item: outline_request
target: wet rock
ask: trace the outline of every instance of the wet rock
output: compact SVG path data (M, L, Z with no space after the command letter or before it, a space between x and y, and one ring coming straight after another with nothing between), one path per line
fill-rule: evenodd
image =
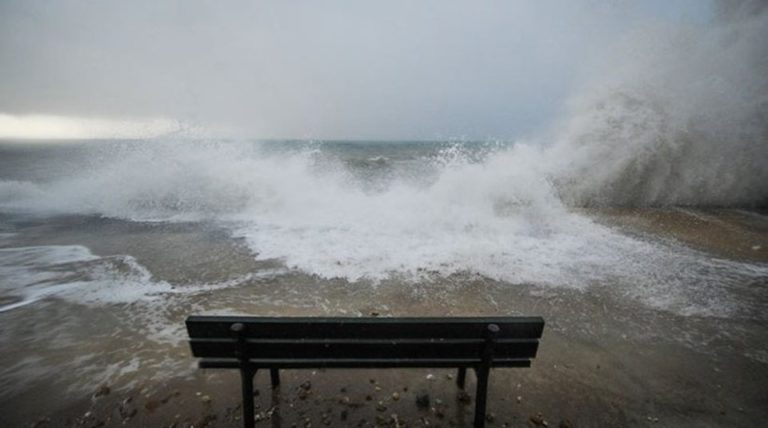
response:
M398 401L400 398L400 394L397 392L393 392L392 394L392 398L394 401Z
M265 411L257 412L254 416L255 421L257 422L265 420L271 419L273 415L277 410L277 406L272 406L274 407L271 407Z
M298 394L298 398L301 400L306 400L307 396L308 398L309 392L305 389L299 389Z
M418 394L416 397L416 404L418 408L425 409L430 407L431 400L429 394L424 393L426 394Z
M517 395L516 400L518 404L522 402L522 396L518 396Z
M457 395L457 400L463 405L467 405L471 403L472 399L470 395L466 392L464 391L460 391Z
M574 426L570 420L568 419L565 419L561 420L558 426L560 428L574 428Z
M95 392L94 391L93 397L96 398L102 397L110 394L111 390L106 384L102 384L104 385L99 386Z
M385 411L387 410L387 406L385 405L383 401L379 401L376 406L376 410L380 412Z
M546 421L541 413L537 413L539 414L530 417L529 422L534 425L532 426L539 427L548 427L548 422Z
M444 414L443 412L440 408L434 407L432 407L431 410L435 415L437 418L442 419L446 416Z
M299 385L302 390L309 391L312 387L311 382L308 380Z
M376 425L382 426L389 425L389 418L386 417L382 415L377 415L375 419L376 423Z
M149 413L153 413L162 403L157 400L151 399L147 401L146 401L144 406L145 410Z
M205 395L200 398L202 402L206 404L210 404L212 400L210 396L209 395Z
M31 425L32 428L37 428L49 425L51 421L49 417L43 417Z
M321 422L325 425L327 426L331 424L332 422L332 418L330 412L330 411L321 414Z
M120 416L123 420L125 422L133 417L137 414L137 409L131 405L133 400L132 397L127 397L122 401L118 407L118 412Z
M180 391L176 390L173 391L173 392L166 396L161 399L160 400L160 404L165 404L169 402L173 397L177 397L181 395Z
M496 417L494 413L492 412L490 412L486 414L486 421L490 423L492 423L495 421Z
M394 413L390 415L392 425L394 425L394 427L398 428L401 426L399 418L397 414L395 413Z

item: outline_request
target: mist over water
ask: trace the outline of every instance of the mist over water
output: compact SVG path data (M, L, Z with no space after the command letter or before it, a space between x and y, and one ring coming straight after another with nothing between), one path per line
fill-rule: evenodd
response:
M696 206L765 205L768 200L768 90L768 11L759 1L722 3L719 19L706 28L666 27L651 26L635 32L616 45L603 67L570 103L570 112L562 125L550 154L550 161L557 163L555 175L563 200L572 205L687 205Z

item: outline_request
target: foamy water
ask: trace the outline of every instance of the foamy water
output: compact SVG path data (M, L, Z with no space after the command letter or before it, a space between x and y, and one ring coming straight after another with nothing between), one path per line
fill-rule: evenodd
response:
M48 215L96 215L132 221L211 223L230 231L233 238L243 238L257 260L277 260L286 267L325 279L342 278L350 282L392 280L422 282L457 274L479 276L507 283L585 289L593 285L610 284L621 293L654 306L685 314L734 316L740 303L731 297L728 289L768 278L768 267L761 264L720 260L676 244L633 237L593 221L563 202L547 157L551 150L521 143L481 148L470 143L434 145L429 151L415 143L373 149L379 156L352 154L357 145L305 144L287 148L280 145L239 142L150 142L119 144L110 149L113 156L105 160L103 148L97 151L102 160L90 167L48 182L4 181L0 197L4 211ZM95 260L85 247L12 248L3 250L5 279L28 296L5 310L51 295L73 296L82 301L128 301L171 291L167 283L152 283L150 274L129 256ZM85 279L52 278L57 286L45 285L51 265L66 264ZM37 270L25 268L21 258L36 258ZM111 290L92 298L87 290ZM180 292L197 292L193 286Z

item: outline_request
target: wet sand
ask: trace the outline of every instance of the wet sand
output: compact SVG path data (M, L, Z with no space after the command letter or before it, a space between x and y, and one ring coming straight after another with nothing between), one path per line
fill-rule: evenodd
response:
M682 315L646 306L605 285L586 289L553 289L522 285L510 286L470 275L456 275L423 283L348 284L341 280L323 280L295 272L268 278L254 277L236 286L174 297L167 305L122 304L105 307L86 306L52 298L0 314L0 390L0 426L129 426L223 427L240 425L239 377L236 371L197 370L184 341L183 319L189 313L284 315L402 316L541 315L548 321L539 351L531 369L496 369L491 374L488 410L493 416L489 426L567 426L588 427L621 426L762 426L768 423L768 329L759 321ZM392 369L388 370L283 370L281 388L273 395L265 372L256 376L259 426L472 426L474 377L468 376L467 398L460 395L451 370ZM86 230L67 224L26 224L41 230L26 234L29 244L86 244L98 255L129 253L131 244L145 248L137 260L172 284L182 287L190 271L199 278L211 264L236 275L250 271L255 263L245 247L232 244L217 231L179 225L134 225L130 231L124 223L105 221ZM597 219L636 234L677 241L723 257L763 261L768 240L768 220L756 213L667 211L617 211L598 214ZM147 251L141 233L151 233L158 248ZM184 257L167 253L179 246L188 247ZM428 406L418 406L417 397L429 396Z
M756 211L725 209L689 209L681 208L659 209L628 209L617 209L601 210L593 217L602 222L620 226L626 231L653 235L676 240L707 252L729 258L764 262L768 261L768 213L764 211Z

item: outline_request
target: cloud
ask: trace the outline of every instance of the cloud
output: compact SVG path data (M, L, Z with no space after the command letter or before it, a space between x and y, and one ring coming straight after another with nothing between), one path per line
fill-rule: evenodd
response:
M97 2L77 0L49 1L6 1L0 3L0 111L9 114L41 114L77 117L170 119L216 129L231 136L259 137L425 139L460 136L510 138L542 129L559 113L563 101L592 61L600 57L609 43L630 28L652 20L705 22L710 9L698 1L636 2L603 0L527 2L390 1L384 2L247 2L167 1Z
M85 139L102 138L139 139L154 138L179 131L180 127L178 123L172 120L164 119L137 120L70 117L49 115L16 115L0 114L0 139Z

